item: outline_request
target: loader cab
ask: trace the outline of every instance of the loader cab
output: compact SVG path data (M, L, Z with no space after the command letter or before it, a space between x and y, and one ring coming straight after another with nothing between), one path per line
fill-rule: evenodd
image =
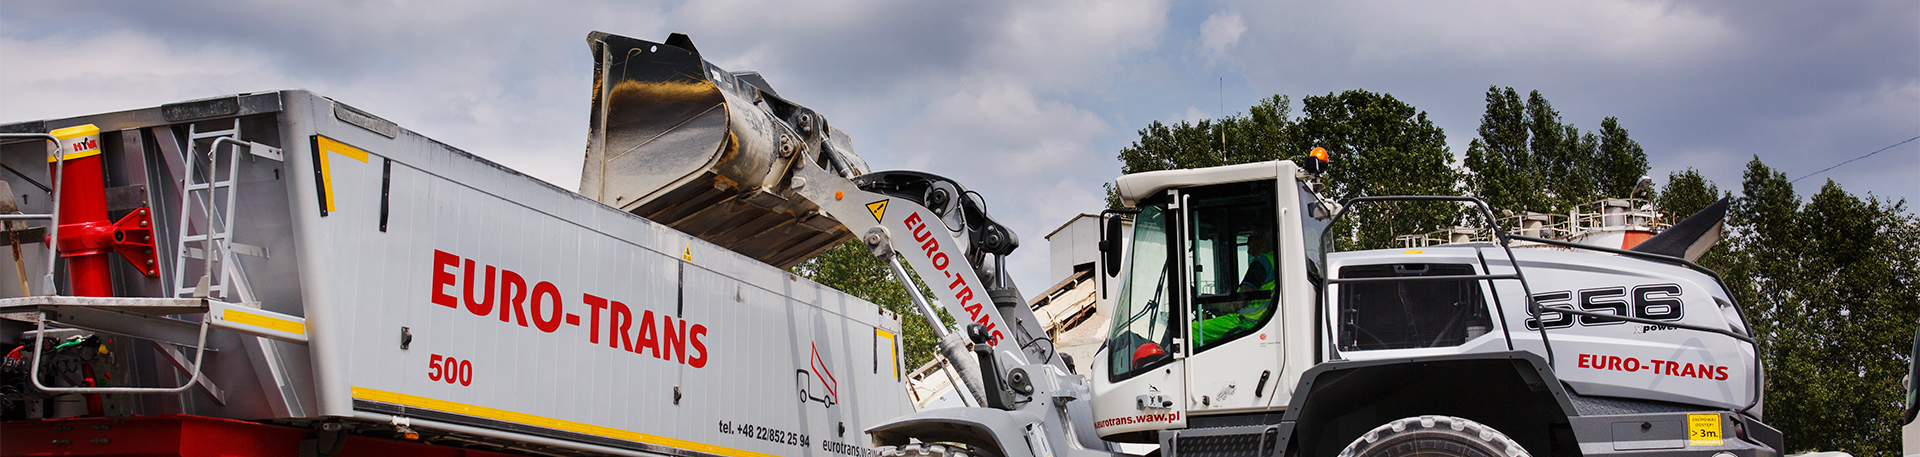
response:
M1096 430L1108 440L1152 442L1158 430L1185 428L1188 415L1228 414L1284 407L1294 374L1311 365L1313 277L1308 247L1325 224L1303 209L1319 199L1298 179L1303 176L1291 162L1280 161L1192 170L1174 170L1130 175L1119 179L1122 194L1136 209L1130 243L1121 247L1116 229L1109 229L1105 272L1117 275L1118 288L1104 351L1098 355L1093 377Z

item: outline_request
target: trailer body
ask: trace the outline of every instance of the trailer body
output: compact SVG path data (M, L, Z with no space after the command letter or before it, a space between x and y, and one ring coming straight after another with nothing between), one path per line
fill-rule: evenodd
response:
M112 265L115 295L231 304L217 319L227 322L255 317L261 332L209 332L204 383L176 396L116 395L105 415L181 414L298 425L341 423L352 429L386 428L505 446L643 455L837 455L864 452L864 427L911 411L903 380L898 316L870 303L446 145L339 102L300 89L193 101L147 109L9 125L2 130L36 132L85 123L100 127L114 213L152 211L159 273L149 277L119 259ZM178 342L138 331L191 324L201 315L138 315L108 306L54 306L40 289L29 297L16 281L0 281L0 306L17 313L5 332L10 346L42 316L50 328L112 312L122 333L100 332L112 362L74 357L72 366L113 373L118 386L175 386L192 370L170 366L168 352L189 354ZM0 152L0 161L23 173L6 176L26 213L50 213L48 197L27 180L47 180L47 142L9 141ZM19 419L83 415L81 395L67 395L9 412ZM25 276L36 279L47 273L45 244L29 244L23 252ZM42 380L72 386L55 372ZM9 262L0 275L19 276Z

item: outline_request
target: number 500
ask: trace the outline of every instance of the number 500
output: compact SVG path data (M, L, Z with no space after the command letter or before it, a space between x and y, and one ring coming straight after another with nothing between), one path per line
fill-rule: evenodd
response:
M433 381L445 381L450 384L458 384L462 386L468 386L472 383L473 368L470 360L462 360L452 357L435 354L430 358L428 378Z

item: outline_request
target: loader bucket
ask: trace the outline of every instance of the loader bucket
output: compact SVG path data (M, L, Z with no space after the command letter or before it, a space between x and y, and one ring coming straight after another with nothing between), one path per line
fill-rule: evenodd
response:
M852 153L850 139L809 109L781 99L757 73L730 73L702 59L686 36L674 33L664 44L593 31L587 38L596 59L589 136L579 193L783 269L798 264L852 237L839 222L820 212L818 206L794 193L789 186L793 168L811 162L848 176L865 173L865 163Z

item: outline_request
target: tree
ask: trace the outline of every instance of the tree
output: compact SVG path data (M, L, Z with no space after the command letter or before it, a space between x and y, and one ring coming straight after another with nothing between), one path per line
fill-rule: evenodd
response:
M1603 120L1600 134L1582 133L1575 126L1565 123L1559 113L1539 91L1531 91L1523 104L1514 88L1490 87L1486 96L1487 104L1479 131L1480 137L1470 144L1464 163L1468 170L1467 189L1496 208L1505 210L1559 213L1589 202L1605 198L1627 198L1647 170L1646 153L1611 116Z
M1541 211L1546 209L1538 191L1543 185L1536 180L1536 162L1528 146L1530 138L1527 109L1513 88L1490 87L1486 95L1486 106L1478 132L1479 138L1471 141L1463 163L1470 172L1467 180L1470 193L1484 200L1495 209L1518 211Z
M907 369L912 370L933 359L938 349L938 342L927 322L921 316L907 291L893 277L886 262L871 254L864 242L854 239L837 246L814 258L793 267L789 271L819 283L879 305L901 316L903 335L901 342ZM952 319L941 308L936 308L947 325L952 325ZM928 288L916 279L916 284L925 296L932 296Z
M1653 202L1672 219L1684 218L1703 209L1729 194L1723 194L1715 185L1694 169L1690 168L1682 171L1669 174L1667 186L1663 187Z
M1920 221L1906 212L1904 203L1854 197L1830 181L1803 206L1784 174L1770 168L1756 158L1748 163L1741 198L1734 203L1731 217L1737 226L1722 273L1747 308L1767 367L1767 422L1783 431L1789 451L1845 450L1860 456L1897 453L1898 407L1901 397L1895 382L1904 372L1914 322L1920 315L1920 274L1913 267L1920 259Z
M1629 138L1627 129L1620 127L1617 117L1608 117L1602 120L1599 136L1598 154L1594 157L1598 163L1595 174L1596 188L1603 197L1632 198L1639 196L1631 195L1640 178L1647 175L1649 169L1648 160L1643 148L1635 141ZM1693 213L1689 212L1681 213L1682 217Z
M1275 95L1250 108L1248 114L1169 126L1156 122L1139 131L1140 138L1119 153L1123 173L1205 167L1274 160L1303 160L1315 146L1327 148L1334 165L1323 179L1331 198L1392 195L1459 195L1457 173L1448 166L1451 157L1443 131L1427 119L1427 114L1389 95L1359 89L1304 98L1300 119L1289 118L1289 98ZM1386 247L1396 235L1427 232L1451 226L1458 212L1449 205L1407 204L1364 209L1350 220L1357 221L1358 239L1341 239L1343 249L1357 246ZM1108 185L1109 205L1119 207L1118 195Z
M1155 121L1138 131L1139 138L1119 153L1123 174L1174 169L1199 168L1298 157L1307 151L1287 151L1286 139L1291 127L1289 98L1277 95L1263 100L1254 106L1245 115L1235 114L1218 120L1182 121L1171 126ZM1106 183L1108 207L1117 208L1123 207L1112 183Z
M1674 172L1669 175L1666 186L1661 189L1654 201L1655 205L1665 214L1669 222L1675 222L1692 215L1723 198L1731 197L1730 193L1724 193L1695 169L1689 168L1683 171ZM1728 243L1722 242L1714 245L1698 260L1699 264L1715 271L1724 271L1727 266ZM1723 240L1729 236L1723 231Z
M1303 153L1319 146L1328 150L1333 166L1325 178L1330 196L1337 198L1402 195L1459 195L1457 172L1450 168L1451 154L1446 145L1444 132L1427 118L1427 114L1389 95L1356 89L1303 99L1302 116L1294 125L1283 150ZM1423 233L1452 227L1460 214L1457 204L1400 202L1379 204L1358 208L1353 218L1358 231L1355 240L1342 240L1342 249L1388 247L1398 235ZM1347 233L1337 229L1331 233Z

